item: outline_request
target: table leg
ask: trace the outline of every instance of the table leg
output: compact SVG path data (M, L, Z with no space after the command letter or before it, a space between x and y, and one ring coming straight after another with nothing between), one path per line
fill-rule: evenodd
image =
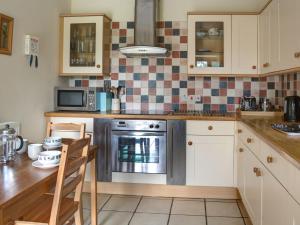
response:
M97 222L97 187L96 169L96 157L94 157L90 164L91 164L91 225L98 225Z

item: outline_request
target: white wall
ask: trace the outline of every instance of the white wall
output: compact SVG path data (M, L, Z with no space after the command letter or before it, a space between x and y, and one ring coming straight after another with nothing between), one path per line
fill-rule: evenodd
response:
M0 55L0 122L13 121L17 121L21 123L21 132L23 136L35 142L40 142L44 136L45 130L45 120L43 115L45 111L53 110L53 86L63 83L58 78L58 49L59 13L69 11L70 3L64 0L0 0L0 12L15 18L14 28L13 47L12 56ZM28 59L24 55L24 34L31 34L40 37L40 44L39 69L29 68Z
M160 0L160 20L167 21L167 20L176 21L185 21L187 18L187 12L191 11L218 12L256 12L262 9L264 5L269 1L267 0ZM72 0L72 12L76 13L78 12L82 13L91 12L99 12L104 13L111 17L115 21L134 21L134 6L135 0Z

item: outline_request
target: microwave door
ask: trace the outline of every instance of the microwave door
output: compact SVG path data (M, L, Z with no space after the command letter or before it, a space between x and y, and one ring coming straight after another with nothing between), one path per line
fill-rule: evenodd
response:
M83 90L59 90L57 91L56 102L57 100L56 106L57 110L83 110L86 108L87 96L85 91Z

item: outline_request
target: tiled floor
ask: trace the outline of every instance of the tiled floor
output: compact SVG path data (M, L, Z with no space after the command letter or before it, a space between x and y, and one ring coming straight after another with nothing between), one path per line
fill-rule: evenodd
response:
M103 195L102 195L99 195L98 200L99 220L101 225L252 225L248 217L248 215L241 201L237 200L207 199L195 199L173 198L146 197L138 196ZM83 194L84 220L86 225L90 225L90 195Z

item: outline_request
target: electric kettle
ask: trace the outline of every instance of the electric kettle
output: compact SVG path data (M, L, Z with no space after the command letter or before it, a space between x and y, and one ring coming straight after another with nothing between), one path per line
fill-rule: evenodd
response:
M0 130L0 163L6 163L15 159L16 152L23 148L23 138L20 136L18 136L16 130L8 125L6 125L4 129Z
M300 122L300 97L298 96L287 96L284 101L284 121L289 122Z

